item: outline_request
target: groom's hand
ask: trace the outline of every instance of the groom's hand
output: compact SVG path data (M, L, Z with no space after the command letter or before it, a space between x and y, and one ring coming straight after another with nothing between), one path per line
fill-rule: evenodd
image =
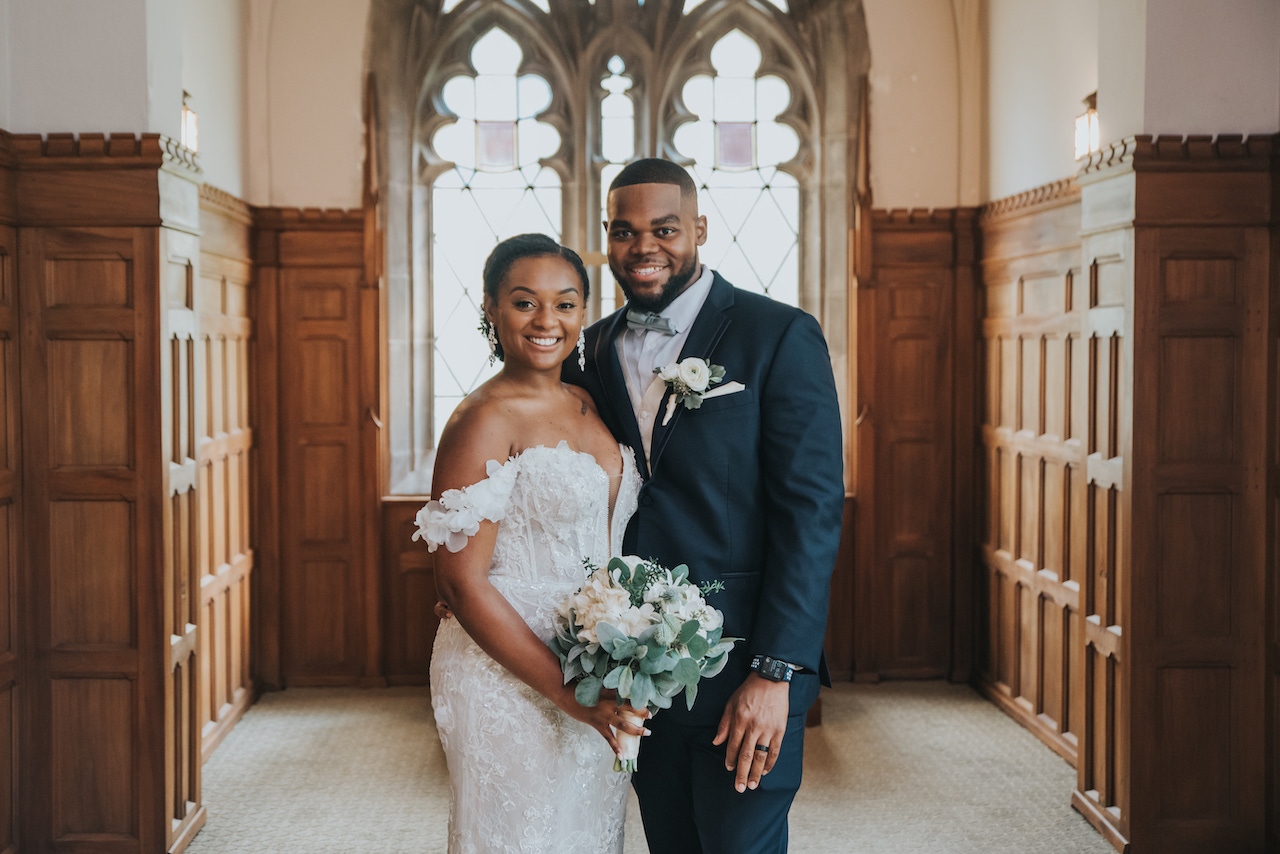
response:
M772 682L752 673L732 696L726 706L713 745L726 744L726 770L736 771L734 788L740 793L757 787L762 776L770 771L777 761L786 727L789 705L789 685L784 682Z

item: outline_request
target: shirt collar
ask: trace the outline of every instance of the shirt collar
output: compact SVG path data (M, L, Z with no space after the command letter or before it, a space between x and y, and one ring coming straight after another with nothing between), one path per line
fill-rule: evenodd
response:
M714 276L712 270L704 264L700 266L700 276L675 298L667 307L658 314L671 320L677 334L685 333L691 328L708 296Z

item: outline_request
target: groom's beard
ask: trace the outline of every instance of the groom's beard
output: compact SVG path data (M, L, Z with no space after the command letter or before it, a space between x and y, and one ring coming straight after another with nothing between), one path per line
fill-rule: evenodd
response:
M696 253L685 267L673 274L657 295L653 297L636 295L614 271L614 279L625 295L629 307L655 313L659 313L671 304L690 283L699 269L700 263Z

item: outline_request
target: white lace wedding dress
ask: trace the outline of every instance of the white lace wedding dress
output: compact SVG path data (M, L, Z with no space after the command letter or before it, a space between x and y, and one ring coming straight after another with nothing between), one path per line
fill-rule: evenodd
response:
M435 641L430 672L432 703L451 778L449 854L621 854L628 774L613 771L613 752L597 731L569 717L487 655L471 639L455 619L443 620ZM543 642L551 640L553 609L585 581L584 557L601 566L618 553L624 529L635 508L640 481L630 449L622 447L622 482L609 524L609 477L590 455L575 452L563 441L557 447L531 447L502 465L490 461L486 479L464 490L447 492L419 513L420 532L432 548L441 543L457 552L483 517L499 523L489 578Z

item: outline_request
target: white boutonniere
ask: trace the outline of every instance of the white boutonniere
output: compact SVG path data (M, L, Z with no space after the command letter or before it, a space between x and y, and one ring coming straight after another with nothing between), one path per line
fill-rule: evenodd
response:
M672 363L663 367L655 368L654 372L666 383L672 393L669 399L662 425L666 426L672 418L677 404L681 403L688 409L697 409L701 406L704 394L711 385L722 382L726 373L725 368L696 357L688 357L678 363Z

